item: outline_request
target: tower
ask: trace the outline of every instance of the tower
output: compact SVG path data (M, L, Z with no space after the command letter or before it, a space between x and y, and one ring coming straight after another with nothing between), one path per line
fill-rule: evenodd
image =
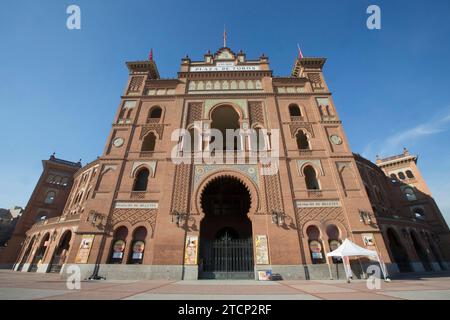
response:
M14 232L5 249L0 256L0 263L4 266L12 266L24 249L24 242L27 236L26 233L34 224L41 224L51 219L58 218L62 213L72 186L74 173L81 168L81 162L77 163L59 159L53 155L47 160L42 160L43 171L34 189L23 214L21 216L16 224Z

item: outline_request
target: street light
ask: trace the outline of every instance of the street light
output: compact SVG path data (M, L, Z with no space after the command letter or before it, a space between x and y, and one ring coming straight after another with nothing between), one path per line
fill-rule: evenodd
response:
M366 212L366 211L359 210L360 220L362 222L366 224L370 224L372 223L372 219L371 214L370 212Z
M177 226L179 227L179 226L184 224L189 220L190 214L188 213L181 213L177 211L173 211L172 214L172 223L176 222Z
M272 211L272 223L277 224L279 226L283 225L285 223L285 219L286 217L285 213L280 211L274 211L276 210Z

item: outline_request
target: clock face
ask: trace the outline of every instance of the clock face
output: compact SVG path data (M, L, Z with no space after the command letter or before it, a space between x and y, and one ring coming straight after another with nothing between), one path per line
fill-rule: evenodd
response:
M123 145L124 141L124 139L122 138L117 138L113 141L113 145L116 147L121 147Z
M339 136L335 135L332 135L330 138L330 140L333 144L338 145L342 144L342 140Z

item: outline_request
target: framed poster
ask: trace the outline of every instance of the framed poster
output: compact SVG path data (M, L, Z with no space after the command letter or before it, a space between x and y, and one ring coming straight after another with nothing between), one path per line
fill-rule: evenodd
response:
M375 247L375 243L374 236L372 233L366 233L362 234L363 241L366 247Z
M313 241L310 241L309 245L311 253L311 256L313 260L322 260L323 258L322 249L322 245L319 241L315 240L311 240Z
M185 248L185 254L184 261L185 265L196 265L197 263L198 240L198 236L194 235L189 235L186 237Z
M75 263L80 264L86 264L88 261L89 256L95 236L96 235L83 235L77 255L75 261Z
M267 235L256 235L255 251L256 259L256 264L261 265L265 265L269 264L268 250L268 246Z
M365 233L361 235L363 236L362 237L365 247L370 250L378 252L375 241L374 236L372 233ZM370 256L372 257L369 257L370 260L377 261L377 259L378 258Z
M145 244L144 241L139 241L141 240L134 242L133 248L132 259L135 260L142 260L143 258L143 253L145 248Z

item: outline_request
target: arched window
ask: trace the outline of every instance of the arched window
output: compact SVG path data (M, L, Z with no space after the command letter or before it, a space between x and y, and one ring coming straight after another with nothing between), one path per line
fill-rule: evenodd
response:
M122 108L119 114L119 120L122 119L124 119L127 111L127 108Z
M183 152L193 152L198 151L200 150L201 140L202 139L201 135L198 130L193 127L192 127L184 133L183 140Z
M410 187L408 187L403 190L403 191L405 195L406 199L411 201L416 200L416 196L414 190Z
M414 208L414 217L417 219L421 220L425 220L425 214L423 209L421 208Z
M320 238L320 233L319 229L315 226L309 226L306 231L308 238L309 247L313 264L320 264L325 263L325 259L324 255L322 242Z
M141 227L136 228L133 234L132 249L129 256L128 263L131 264L142 264L144 255L145 246L145 242L147 235L147 230L146 228L141 226Z
M315 169L311 166L306 166L304 169L304 173L306 186L308 190L319 190L320 188L316 173Z
M37 222L46 220L47 218L47 213L45 212L39 212L39 214L37 216L35 221Z
M396 173L395 175L394 173L390 175L391 179L391 182L396 183L398 180L397 175L396 177Z
M341 243L340 236L340 232L336 225L332 224L331 224L327 226L326 231L329 241L329 245L330 251L334 251L335 250L339 247ZM332 261L334 262L332 263L341 263L342 259L338 257L333 257Z
M114 232L114 236L113 238L109 263L115 264L119 264L122 263L123 258L126 245L126 238L128 233L128 229L126 227L122 226L121 226Z
M133 188L133 191L146 191L147 189L148 180L149 174L149 170L146 168L142 168L137 174L135 180Z
M44 202L47 204L52 204L54 202L56 195L57 194L53 191L49 191L47 194Z
M266 146L265 135L262 129L260 128L255 128L253 132L251 143L251 149L254 151L262 151L267 150Z
M222 150L242 150L241 142L238 131L236 131L240 129L240 116L238 112L231 106L221 106L214 109L211 114L212 123L211 124L211 129L216 129L220 131L222 135L223 141ZM231 130L233 134L233 140L227 142L227 130ZM215 136L212 136L211 142L215 142L214 141ZM219 148L219 146L217 145L214 147Z
M289 113L291 117L300 117L302 116L301 113L299 106L295 104L291 104L290 106L289 104Z
M152 132L151 132L145 136L143 141L141 151L146 152L151 152L155 150L156 138L155 134Z
M149 115L148 118L153 119L160 119L162 114L162 109L158 106L153 108L149 111Z
M131 117L133 109L131 108L130 108L127 113L126 119L128 120L132 118Z
M402 172L400 172L399 171L398 176L401 180L404 180L406 178L404 173Z
M406 176L411 179L411 178L415 178L414 177L413 173L409 170L406 171Z
M296 138L297 146L299 150L309 150L310 148L308 138L304 132L302 131L298 131L297 135L296 133Z

